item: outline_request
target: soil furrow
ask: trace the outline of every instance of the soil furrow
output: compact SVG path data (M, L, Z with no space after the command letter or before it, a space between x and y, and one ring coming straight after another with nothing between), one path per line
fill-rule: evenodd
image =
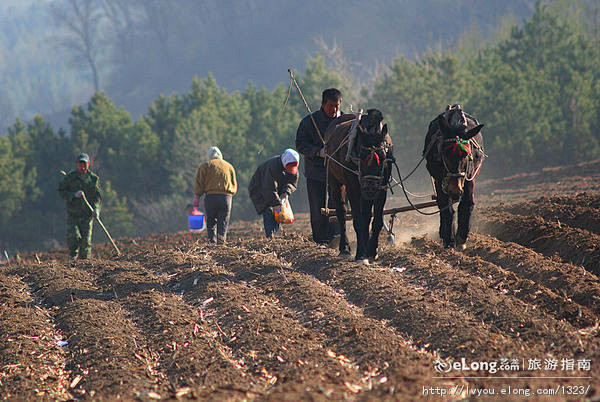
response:
M53 306L61 306L77 297L86 298L107 298L93 285L97 277L92 273L76 268L75 265L63 265L57 262L53 261L39 265L31 264L24 264L13 268L11 273L22 276L24 281L30 285L32 292L42 298L44 303Z
M454 303L434 297L421 286L416 286L400 277L391 275L388 268L373 266L368 267L334 257L332 250L317 248L307 240L303 243L296 242L287 245L285 241L272 244L278 257L293 262L294 267L310 274L333 287L343 289L349 301L364 309L366 315L387 321L415 342L417 346L438 351L442 356L481 357L483 352L488 357L510 354L521 349L521 343L517 348L513 341L493 327L483 323ZM249 240L245 245L250 248L260 249L261 242Z
M226 399L230 400L251 399L265 393L265 387L259 384L261 378L253 375L233 357L231 349L218 340L218 332L200 319L199 310L185 303L179 295L150 290L132 294L121 302L133 315L133 319L139 329L150 342L148 346L158 354L162 369L168 378L172 388L172 396L220 400Z
M526 216L531 215L540 217L547 221L557 222L560 226L564 225L589 231L600 236L600 197L584 193L573 197L556 196L550 197L543 197L532 202L521 203L503 207L500 209L510 213Z
M516 311L524 310L518 314L530 314L535 321L541 319L555 321L565 320L577 328L583 328L591 326L597 322L597 318L589 308L573 302L563 295L529 279L520 278L516 274L478 256L471 256L465 257L465 253L457 252L453 250L445 250L437 243L427 237L412 240L412 244L420 253L402 252L403 257L412 260L421 260L421 253L425 253L441 259L455 269L451 283L446 284L447 287L464 288L469 288L469 296L476 300L483 298L490 297L489 290L496 290L496 297L505 298L516 303L510 311L515 314ZM559 332L576 330L570 325L568 329L562 328ZM466 278L463 273L469 273ZM462 283L459 287L456 282ZM498 304L492 301L492 305ZM472 285L476 285L474 289Z
M302 315L304 325L325 335L323 343L326 347L336 351L341 359L345 356L358 364L363 372L363 382L367 389L375 387L374 394L381 395L387 393L411 399L421 395L421 389L417 384L431 382L435 356L414 350L414 346L381 321L365 317L361 309L348 303L343 294L305 273L295 271L293 266L275 257L269 241L263 241L264 248L261 252L249 251L251 258L244 254L234 253L227 247L211 255L219 264L227 266L239 278L249 280L251 284L262 289L268 294L276 296L281 303ZM248 259L260 261L261 267L252 266L250 275Z
M502 241L492 237L475 233L470 239L467 249L462 252L471 257L479 257L499 266L505 270L513 273L523 280L527 281L531 280L543 287L550 289L564 298L565 302L556 306L564 311L570 311L570 306L573 302L588 309L592 313L591 321L595 322L600 319L600 279L595 275L587 271L580 266L564 263L545 257L530 249L515 243ZM586 310L582 309L582 319L585 318ZM520 285L514 285L518 288L526 289Z
M530 200L538 198L540 194L554 193L574 195L587 191L597 193L600 189L599 160L590 162L585 162L575 165L550 168L546 168L536 172L524 173L502 178L477 182L477 194L484 195L487 203L507 202L512 203L522 200Z
M473 232L465 251L445 250L423 233L436 233L440 217L409 213L396 215L397 241L413 241L398 248L382 249L379 264L366 266L337 257L337 252L311 243L309 213L299 212L293 225L285 225L277 238L265 240L261 219L233 222L226 247L206 244L206 232L159 234L133 239L116 239L122 254L116 255L110 243L94 244L92 260L69 262L65 249L15 255L12 264L0 262L0 399L23 400L239 400L377 400L396 401L430 399L480 400L474 394L458 391L463 388L496 390L497 399L515 400L515 395L497 395L501 389L530 390L532 400L540 400L535 390L565 388L565 393L549 396L544 400L597 400L600 393L600 160L479 182ZM569 385L589 387L587 395L567 395ZM388 207L406 205L401 193L388 199ZM453 393L442 398L439 390ZM56 340L69 341L63 348Z
M521 216L494 210L488 210L478 216L477 224L479 231L496 237L503 241L517 243L534 250L548 257L552 257L556 254L565 262L581 265L596 275L600 274L600 250L597 246L600 242L600 236L584 230L562 226L554 222L547 221L539 217L531 216Z
M296 242L267 242L280 260L292 255L296 256L292 268L304 271L310 271L323 282L328 281L332 287L344 289L351 301L357 300L367 315L375 312L376 318L385 320L398 329L409 328L405 333L413 335L423 328L430 337L427 342L420 345L429 349L434 349L431 345L449 344L448 349L437 349L440 354L450 357L450 361L471 360L495 362L499 365L514 358L523 362L532 357L543 359L544 352L526 347L518 340L504 350L500 350L499 345L486 343L489 340L497 340L508 345L509 341L501 337L495 338L495 331L486 325L475 324L475 319L471 317L458 324L439 329L439 321L443 323L467 317L458 306L448 302L439 303L433 298L429 299L413 297L405 306L416 308L414 312L409 309L395 310L394 298L405 298L408 293L404 290L413 287L409 284L397 281L383 274L389 268L377 267L367 267L339 260L331 256L331 251L316 247L310 241ZM544 378L564 374L554 369L543 373L541 379L487 379L489 372L478 373L482 378L446 378L443 374L431 382L420 383L422 389L432 385L448 386L457 381L467 381L476 386L486 387L513 386L529 387L533 384L542 387L555 385L556 381L551 378ZM486 328L487 334L477 340L483 341L477 350L469 348L471 340L465 337L473 332L471 328L479 326ZM244 247L259 251L265 251L265 241L251 240L243 242ZM378 393L386 387L378 387L368 394L387 399L394 399L389 393ZM356 280L347 280L346 275L356 277ZM389 383L388 392L394 391L393 385ZM371 288L365 289L364 283L371 283ZM495 376L507 375L500 370ZM418 329L412 332L412 324L416 325ZM350 272L344 273L344 264ZM431 311L427 308L431 305L436 311ZM400 286L389 286L389 283L395 283ZM467 371L460 374L473 375ZM540 375L532 371L529 375ZM388 313L396 315L390 317ZM374 303L375 297L379 299Z
M412 243L413 247L390 249L382 253L380 264L402 267L403 272L398 274L413 283L420 284L437 296L451 301L473 314L477 319L494 326L503 333L529 345L531 351L550 353L558 350L556 345L565 348L559 351L573 353L579 350L581 340L568 334L576 332L573 327L564 321L560 321L542 314L536 306L522 301L510 294L508 285L504 283L505 276L496 275L498 268L479 258L466 258L463 254L450 250L446 250L429 239L415 239ZM491 271L495 276L489 275Z
M80 396L87 394L91 397L101 399L136 398L152 392L160 394L165 387L164 376L156 370L159 364L156 354L147 348L145 338L140 334L124 309L115 301L105 301L94 299L77 299L59 308L55 314L57 326L68 336L70 355L70 365L76 378L80 379L74 391Z
M267 295L274 295L280 303L293 310L307 328L327 335L322 342L327 351L327 357L338 360L342 363L360 365L361 380L350 386L353 391L366 390L377 395L393 394L398 398L415 396L422 390L414 384L431 382L431 374L433 370L433 356L414 350L409 343L382 322L365 317L359 308L349 305L345 298L333 289L306 274L292 271L288 263L277 259L270 250L263 253L236 248L215 248L208 246L204 248L193 246L186 254L186 260L195 260L194 252L202 259L195 264L208 264L210 272L194 271L182 272L172 279L173 288L189 297L189 291L196 286L207 297L206 285L213 281L226 282L246 282L253 287L258 287ZM158 250L166 260L173 260L166 252ZM179 267L186 265L185 260L179 260ZM334 390L323 388L328 396ZM276 389L274 395L279 395Z
M323 336L303 326L299 321L301 317L295 312L282 306L276 297L266 295L258 289L248 284L222 280L221 266L211 281L209 272L199 272L201 279L184 294L184 298L188 303L206 306L203 316L218 332L223 342L234 350L239 362L249 367L251 373L264 375L271 386L266 397L277 400L290 398L294 395L322 394L336 399L349 397L360 390L361 374L354 363L336 359L337 353L329 350L322 344ZM248 264L250 271L254 265ZM307 379L310 385L304 384Z
M155 261L156 265L150 264L150 270L138 264L107 262L100 267L93 263L79 263L80 267L95 271L98 276L95 282L104 290L103 294L113 296L116 301L129 311L128 315L135 323L138 332L145 336L148 343L144 348L145 354L136 354L137 358L153 369L155 375L168 380L169 386L162 390L157 395L182 397L187 395L192 397L222 399L243 399L255 395L261 392L253 392L253 385L256 381L248 379L248 375L231 356L231 351L215 339L215 333L204 324L198 322L198 310L186 304L179 295L174 294L166 284L172 277L189 271L193 266L189 258L181 258L180 253L164 250ZM139 253L133 256L125 253L118 258L133 261L142 257Z
M210 266L212 274L195 271L188 271L189 275L181 280L180 275L173 279L175 287L178 291L185 292L186 297L190 297L189 290L193 287L200 288L204 298L208 296L205 284L217 279L223 283L237 282L242 279L252 286L258 286L269 294L275 294L281 303L291 306L295 312L303 310L296 308L297 304L289 304L285 302L287 293L290 299L302 300L296 289L298 285L288 278L294 271L289 271L290 264L277 258L273 253L268 241L263 241L258 244L253 244L251 248L256 250L249 253L244 248L238 249L238 241L234 250L227 248L221 249L208 247L204 250L197 250L197 246L193 246L200 254L209 253L201 258ZM394 376L393 370L388 368L387 385L375 386L367 395L373 395L391 397L393 392L393 397L403 399L402 395L407 395L402 391L397 394L397 390L405 388L406 379L399 379ZM329 331L322 322L318 321L320 311L316 311L317 320L315 324L321 332ZM289 290L275 290L274 283L285 283ZM474 385L486 385L488 380L482 379L469 381ZM351 358L352 354L342 352L338 341L336 351ZM311 280L325 288L331 288L312 278ZM431 384L431 381L419 381L417 376L417 384ZM187 259L193 258L189 253L179 251L175 253L188 255ZM329 299L325 299L325 305L336 305ZM322 341L325 346L329 348L328 339L326 338ZM306 274L295 274L292 278L304 277ZM314 304L316 299L310 296L309 303ZM309 293L314 293L313 285L311 283ZM327 327L331 326L333 320L327 320ZM218 264L213 265L211 261L216 258ZM268 395L280 397L282 395L275 393ZM347 332L348 337L357 335ZM340 297L342 296L333 290L334 294ZM413 386L412 391L420 391ZM334 324L332 331L338 328ZM397 361L402 361L405 366L406 359ZM440 379L436 381L449 381ZM416 378L412 375L411 380ZM195 280L197 286L193 285ZM210 277L215 274L215 278ZM285 274L288 282L284 278ZM290 286L290 281L294 284Z
M30 293L26 284L19 278L0 270L0 335L0 399L11 399L31 400L40 399L65 400L73 397L69 390L69 372L66 368L66 353L56 342L62 341L62 336L55 328L49 312L38 306Z
M182 295L185 301L201 311L200 322L214 330L224 345L230 347L238 364L259 379L261 384L267 389L264 397L277 400L300 394L311 395L321 394L332 397L347 398L361 391L363 377L354 362L333 358L340 355L336 351L327 349L322 343L323 336L303 326L298 313L282 306L277 298L267 295L260 289L239 278L225 266L213 260L212 255L219 252L220 248L195 242L187 249L182 246L175 251L159 250L154 253L161 256L148 263L141 254L130 257L143 264L147 263L151 266L170 266L162 273L171 277L168 289ZM261 264L245 262L249 272L261 269ZM244 250L227 249L230 252L247 256Z
M49 306L56 324L68 342L68 368L71 372L70 384L73 394L78 397L90 396L98 399L127 397L131 398L165 388L165 384L161 383L164 375L158 371L155 357L144 349L145 342L144 337L140 335L122 307L117 302L110 300L117 298L114 287L110 287L106 290L96 286L104 269L120 272L126 270L109 261L91 260L65 266L56 262L52 262L39 265L21 265L13 269L24 276L43 303Z

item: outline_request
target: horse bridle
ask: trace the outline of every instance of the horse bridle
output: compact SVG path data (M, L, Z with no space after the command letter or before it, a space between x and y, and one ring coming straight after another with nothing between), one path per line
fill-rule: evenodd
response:
M470 171L470 166L475 163L473 155L473 148L479 150L483 158L487 156L483 150L483 149L475 139L464 140L458 136L445 139L440 145L446 149L451 145L460 147L468 156L467 165L464 172L451 172L447 165L442 152L440 158L442 161L444 169L446 173L442 180L442 188L445 193L450 178L457 178L464 177L464 180L468 182L475 180L482 166L482 161L480 160L478 165L472 172L471 177L467 176L466 172Z
M455 153L458 148L458 152L464 152L468 156L469 160L473 160L471 145L470 140L465 140L457 136L456 137L444 139L441 144L442 148L442 151L448 151L451 147ZM442 152L441 157L442 162L446 171L446 175L450 177L464 177L466 176L465 172L452 172L448 167Z
M389 189L388 183L383 184L384 178L384 171L386 163L395 163L394 157L388 159L387 154L391 146L385 140L379 147L366 147L361 144L359 149L369 151L369 155L364 159L367 164L371 158L377 161L377 164L382 166L380 173L380 175L362 175L362 161L360 157L351 157L352 162L358 167L354 171L338 161L330 155L327 155L327 160L332 161L357 176L361 189L366 189L370 192L376 193L377 191ZM363 128L359 123L356 127L365 135L371 134ZM333 154L334 154L345 144L347 144L348 134L345 140L344 139ZM385 157L382 163L377 151L382 151ZM349 147L353 145L348 144Z
M364 151L368 151L368 155L364 158L365 166L375 161L381 168L378 175L362 175L362 164L360 158L357 164L358 168L358 179L362 189L366 190L366 192L374 194L379 191L388 189L388 183L384 183L385 178L384 173L386 164L392 163L394 160L387 157L387 154L391 146L385 140L379 147L366 147L361 144L360 149ZM384 153L385 157L382 162L378 152Z

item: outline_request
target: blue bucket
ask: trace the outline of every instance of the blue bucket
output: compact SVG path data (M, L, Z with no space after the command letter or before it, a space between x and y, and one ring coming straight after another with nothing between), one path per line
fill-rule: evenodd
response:
M204 225L205 217L204 213L199 212L201 213L196 214L192 214L188 215L189 229L192 231L200 231L204 229L205 223Z

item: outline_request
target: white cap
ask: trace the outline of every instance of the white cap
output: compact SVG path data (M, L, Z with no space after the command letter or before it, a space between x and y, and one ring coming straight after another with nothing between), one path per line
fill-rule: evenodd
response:
M289 148L288 147L281 155L281 159L282 163L284 166L288 164L293 162L298 163L300 158L298 152L293 149Z
M222 159L223 157L221 152L219 148L215 146L211 146L213 147L210 147L207 153L207 161L209 161L215 159Z

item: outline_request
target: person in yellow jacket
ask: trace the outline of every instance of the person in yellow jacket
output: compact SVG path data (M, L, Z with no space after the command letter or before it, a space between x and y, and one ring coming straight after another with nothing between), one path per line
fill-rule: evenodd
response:
M237 193L237 184L235 171L232 165L224 160L221 152L218 147L214 146L209 149L207 156L207 162L201 164L197 171L195 187L195 194L193 205L196 209L199 205L199 198L205 194L204 201L207 235L210 243L225 243L229 223L232 204L232 197Z

